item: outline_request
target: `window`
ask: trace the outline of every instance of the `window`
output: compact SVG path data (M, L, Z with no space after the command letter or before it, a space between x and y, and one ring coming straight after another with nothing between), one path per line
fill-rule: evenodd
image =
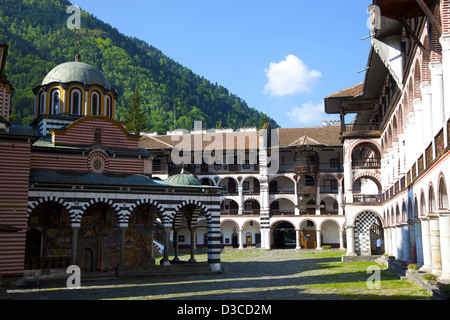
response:
M100 115L100 95L99 93L94 91L91 96L91 111L92 115Z
M101 144L102 142L102 129L100 128L95 128L94 133L94 143Z
M59 114L60 112L61 106L60 93L59 89L56 89L51 92L51 101L50 114Z
M41 92L39 98L38 117L46 112L45 107L45 93L43 92Z
M106 97L107 117L112 118L113 114L112 110L112 106L111 97L109 96Z
M81 91L77 89L75 89L71 91L70 100L70 113L76 115L80 115L81 109Z
M243 182L243 189L244 191L248 191L249 189L249 183L250 182L247 181Z

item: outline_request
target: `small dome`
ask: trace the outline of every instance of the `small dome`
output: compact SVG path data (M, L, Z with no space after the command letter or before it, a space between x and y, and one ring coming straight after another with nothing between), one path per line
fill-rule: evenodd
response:
M82 62L76 61L72 61L74 62L69 62L58 65L47 74L42 83L42 85L53 83L64 83L77 82L82 83L88 85L99 85L107 89L111 89L110 85L104 76L99 70L92 66L88 64Z
M201 182L192 175L187 173L186 172L185 174L183 170L180 174L176 174L169 177L164 181L164 185L165 184L176 186L202 186Z

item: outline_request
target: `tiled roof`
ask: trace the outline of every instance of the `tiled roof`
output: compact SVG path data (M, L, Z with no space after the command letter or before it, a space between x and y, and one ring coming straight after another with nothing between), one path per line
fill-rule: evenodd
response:
M189 138L192 150L198 150L200 146L202 150L208 149L212 150L231 149L242 149L243 145L245 149L259 148L259 131L252 132L211 133L200 134L172 135L148 136L142 136L139 142L139 147L151 150L166 149L170 149L183 142L189 143ZM327 145L331 146L342 145L340 138L340 126L323 126L319 127L291 128L282 128L276 129L279 137L279 144L281 148L292 146L309 145Z
M362 94L363 92L364 83L360 83L358 84L342 90L331 95L327 96L327 98L338 97L343 97L356 96Z

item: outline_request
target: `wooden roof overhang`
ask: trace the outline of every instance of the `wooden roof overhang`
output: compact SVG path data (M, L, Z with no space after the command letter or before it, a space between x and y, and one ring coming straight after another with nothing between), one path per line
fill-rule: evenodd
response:
M388 18L396 20L401 21L405 19L417 17L422 16L426 16L432 23L435 28L442 34L442 28L438 21L432 12L434 7L438 2L435 0L374 0L374 4L380 7L381 15Z

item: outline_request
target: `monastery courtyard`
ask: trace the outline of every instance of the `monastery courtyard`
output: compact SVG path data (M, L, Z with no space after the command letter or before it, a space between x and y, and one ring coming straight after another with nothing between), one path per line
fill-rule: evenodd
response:
M341 263L341 256L345 251L329 250L318 251L312 250L295 251L290 249L265 251L259 249L235 250L223 251L221 257L223 273L211 275L147 277L120 279L116 278L95 281L81 278L81 288L68 290L64 284L50 286L41 284L39 288L8 290L14 300L68 300L127 299L160 300L170 299L191 300L262 300L267 301L276 300L402 300L431 299L430 295L417 286L407 281L402 281L398 275L373 262ZM380 266L380 276L379 289L368 286L367 281L374 272L367 272L369 266ZM206 254L200 254L195 257L200 262L207 259ZM189 255L180 258L187 260Z

